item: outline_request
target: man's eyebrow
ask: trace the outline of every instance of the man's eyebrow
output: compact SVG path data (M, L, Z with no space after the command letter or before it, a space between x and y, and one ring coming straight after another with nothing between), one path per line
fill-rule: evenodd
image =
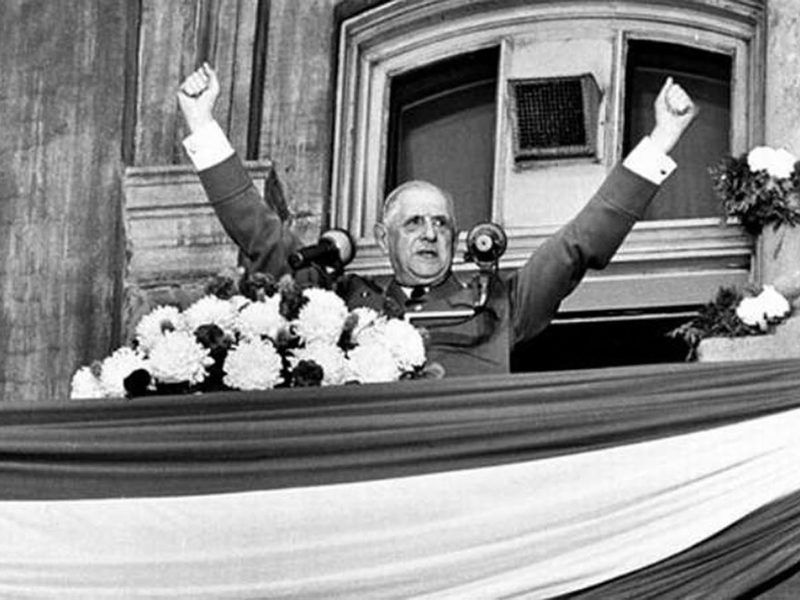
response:
M446 213L436 213L432 214L424 213L414 213L406 216L402 223L407 223L411 221L416 219L428 217L432 219L443 219L447 221L451 221L452 217Z

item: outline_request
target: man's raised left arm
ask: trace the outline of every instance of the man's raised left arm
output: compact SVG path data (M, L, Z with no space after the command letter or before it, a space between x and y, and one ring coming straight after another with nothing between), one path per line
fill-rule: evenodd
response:
M676 169L676 164L668 155L696 116L699 110L683 88L667 78L654 103L655 125L651 133L640 142L621 163L614 167L596 193L579 214L539 247L511 280L511 295L515 342L533 337L549 324L563 299L573 291L589 268L602 269L607 265L637 220L641 218L661 184Z

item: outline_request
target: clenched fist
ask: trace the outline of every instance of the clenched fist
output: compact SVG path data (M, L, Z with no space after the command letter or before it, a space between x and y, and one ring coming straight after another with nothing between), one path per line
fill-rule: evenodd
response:
M179 106L191 133L205 124L213 120L213 108L220 91L218 79L215 72L206 62L203 65L188 76L181 84L177 95Z
M656 124L650 136L651 140L665 153L671 151L674 146L699 112L698 108L683 88L674 82L672 78L668 77L661 89L654 103L655 120Z

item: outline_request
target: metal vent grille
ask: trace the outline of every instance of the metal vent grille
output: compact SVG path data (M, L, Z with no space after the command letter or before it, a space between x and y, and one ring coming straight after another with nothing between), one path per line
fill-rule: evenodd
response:
M599 90L592 74L582 76L518 80L509 80L513 108L514 152L515 160L544 159L594 156L596 152L596 131Z

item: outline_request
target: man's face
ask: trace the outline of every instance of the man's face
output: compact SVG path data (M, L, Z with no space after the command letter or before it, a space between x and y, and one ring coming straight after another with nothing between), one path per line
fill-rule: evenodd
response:
M413 187L402 192L385 218L385 223L376 225L376 235L379 245L389 256L397 282L408 286L436 284L445 278L452 264L455 236L455 226L450 204L445 196L434 187Z

